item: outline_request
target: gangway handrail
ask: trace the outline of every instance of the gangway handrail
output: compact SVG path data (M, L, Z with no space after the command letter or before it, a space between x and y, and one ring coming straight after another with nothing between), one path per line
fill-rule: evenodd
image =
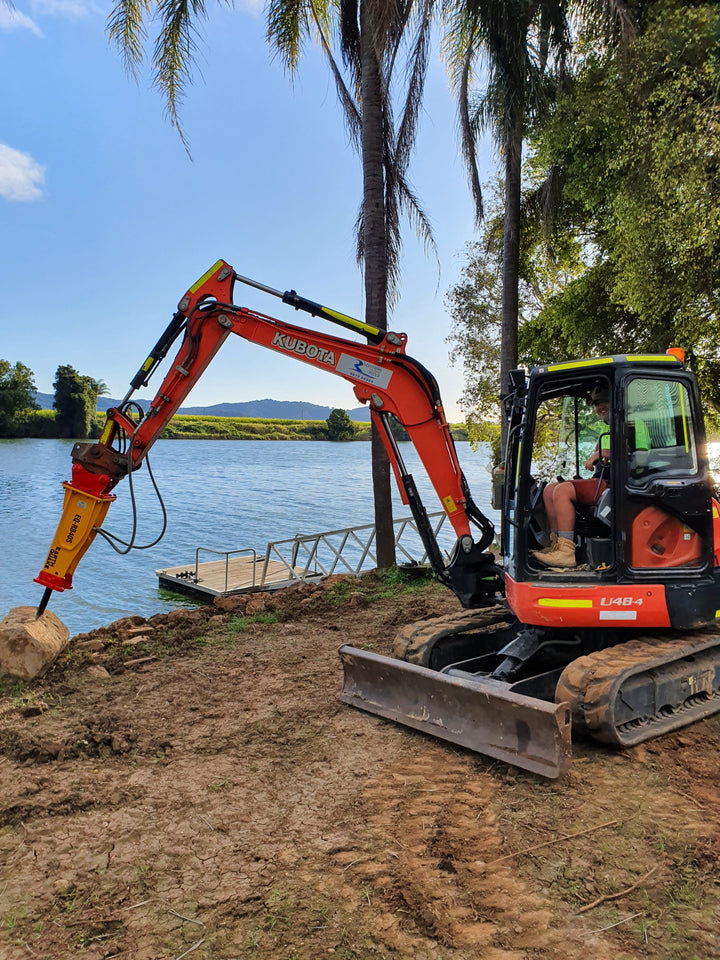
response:
M372 549L375 538L375 524L370 523L359 526L340 528L315 534L297 534L293 537L268 543L260 584L263 585L267 568L273 556L287 568L289 580L302 580L308 577L329 576L334 574L339 566L354 575L358 575L368 556L376 563L376 557ZM395 537L395 546L408 562L421 565L427 561L427 551L424 550L418 562L400 541L407 528L419 536L415 519L411 516L394 520L393 525L398 528ZM342 554L349 541L362 551L358 561L353 567ZM444 511L428 514L428 519L436 521L433 529L436 537L447 517ZM334 557L329 566L320 559L319 548L322 543ZM292 544L291 559L289 563L280 549L287 544ZM302 571L297 571L297 560L302 549L305 555L305 562ZM330 537L343 536L339 546L332 543ZM365 541L357 534L370 530L369 535Z
M228 589L229 560L231 554L252 554L253 560L253 574L252 587L256 586L255 572L257 564L257 551L253 548L243 548L225 551L221 551L201 546L196 549L195 566L195 581L199 583L199 555L201 551L207 552L219 556L225 556L225 593Z

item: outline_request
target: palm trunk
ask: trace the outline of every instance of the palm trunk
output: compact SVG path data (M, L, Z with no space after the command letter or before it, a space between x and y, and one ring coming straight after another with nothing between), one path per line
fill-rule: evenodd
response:
M360 37L362 68L361 91L361 145L364 195L362 225L363 232L364 274L366 304L365 317L367 323L382 330L387 329L387 258L385 206L383 112L382 107L380 66L372 37L366 2L360 1ZM390 464L379 434L373 424L371 451L376 534L376 553L378 566L382 569L395 564L395 554L391 491Z
M502 395L509 393L510 381L509 374L518 364L518 318L519 256L522 135L509 136L505 146L505 205L503 243L503 275L500 374ZM502 456L505 457L507 425L503 416L502 422L501 443Z

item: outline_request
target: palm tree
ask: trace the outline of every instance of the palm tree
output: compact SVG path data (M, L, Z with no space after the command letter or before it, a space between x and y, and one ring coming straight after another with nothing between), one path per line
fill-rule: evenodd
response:
M571 15L595 26L599 36L607 39L623 34L630 22L625 0L444 0L446 24L445 51L457 95L463 154L466 161L478 223L483 217L483 202L474 148L479 134L489 130L503 158L505 201L502 269L503 273L500 372L502 395L509 390L509 371L517 366L518 298L521 215L521 181L523 140L531 123L546 110L565 75L571 48ZM484 70L484 88L479 94L473 90L474 71L479 61Z
M268 37L290 71L296 71L304 41L316 36L325 52L353 142L361 156L363 185L362 200L357 223L358 258L364 267L365 322L384 331L387 327L388 305L393 303L397 288L401 247L400 214L407 214L426 243L432 245L430 226L407 180L407 170L416 135L429 50L429 43L435 0L339 0L338 4L323 0L270 0L268 7ZM389 464L380 435L373 423L372 444L372 468L378 565L385 568L395 563ZM399 123L394 123L391 89L399 83L395 76L403 66L407 75ZM333 32L340 56L333 54Z
M362 158L362 200L357 222L357 251L364 270L365 320L370 326L387 330L388 307L397 292L401 246L400 215L406 214L426 244L433 246L429 224L406 178L415 139L426 71L435 0L267 0L268 40L291 73L297 69L305 41L316 38L326 54L352 139ZM165 97L168 115L185 143L178 112L191 75L196 24L207 16L205 0L141 0L119 0L108 18L109 37L119 48L130 73L137 76L147 38L146 20L152 17L160 24L152 58L153 82ZM387 567L395 563L389 463L380 437L373 428L372 465L378 566ZM402 86L401 67L406 77L398 123L394 122L392 92Z
M83 376L83 380L86 386L91 399L91 407L94 414L97 408L97 403L100 396L109 394L109 389L104 380L97 380L88 376Z

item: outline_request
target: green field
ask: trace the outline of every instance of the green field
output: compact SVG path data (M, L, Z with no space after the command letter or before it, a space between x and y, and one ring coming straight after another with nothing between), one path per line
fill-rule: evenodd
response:
M245 440L327 440L327 425L324 420L316 421L279 420L253 418L219 417L177 414L171 421L161 436L167 439L222 439ZM355 424L355 439L369 439L369 424Z
M165 430L162 436L167 439L300 440L327 440L327 424L325 420L314 421L280 420L253 418L233 418L187 415L176 415ZM354 440L370 440L370 423L354 422ZM467 429L463 424L451 426L452 434L456 440L468 440Z
M219 417L176 414L161 435L165 439L286 440L328 440L328 428L325 420L309 421L251 418ZM14 437L41 438L53 438L57 436L55 424L55 411L51 410L26 411L16 425ZM370 423L353 422L354 440L366 441L370 439ZM468 440L468 433L465 424L451 425L451 431L455 440ZM105 423L105 414L97 413L92 436L98 437Z

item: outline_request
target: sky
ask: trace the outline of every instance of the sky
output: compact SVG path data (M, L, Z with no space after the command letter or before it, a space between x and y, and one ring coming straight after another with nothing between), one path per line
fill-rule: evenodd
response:
M0 358L30 366L39 391L51 393L56 368L63 363L106 383L111 397L124 397L129 382L167 324L184 292L218 259L225 259L242 275L279 290L294 289L303 296L358 318L364 309L362 277L355 259L354 225L361 196L360 163L348 139L332 81L320 51L310 46L292 80L267 50L261 0L239 0L234 7L209 5L209 20L202 26L194 79L180 111L190 156L165 115L163 101L145 68L138 83L129 78L105 31L110 4L97 0L0 0ZM450 321L444 302L448 288L459 279L464 245L474 238L472 208L459 152L454 108L436 43L428 77L420 133L409 175L435 230L439 265L405 224L400 297L388 325L409 335L407 351L435 373L450 420L461 420L462 370L448 361ZM185 403L201 405L269 398L343 407L357 406L349 383L231 336ZM235 285L235 303L307 327L328 327L249 287ZM492 177L494 160L489 150L482 154L481 179ZM161 382L163 367L142 395L152 396Z

